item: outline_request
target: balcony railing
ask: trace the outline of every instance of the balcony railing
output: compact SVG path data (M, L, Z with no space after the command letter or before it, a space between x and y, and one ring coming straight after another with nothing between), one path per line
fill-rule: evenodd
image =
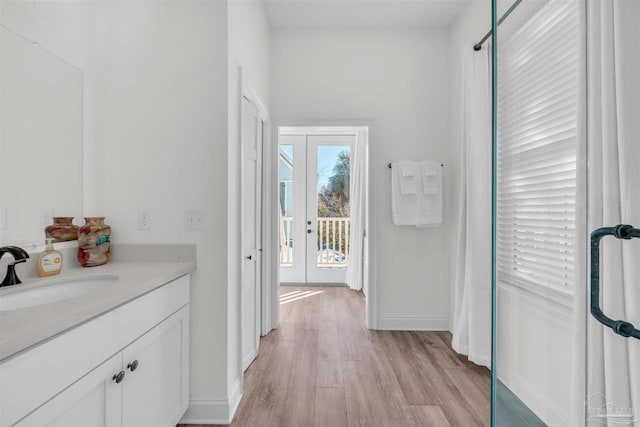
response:
M346 267L349 259L349 245L350 219L347 217L326 217L318 219L316 230L317 242L317 265L320 267ZM289 266L293 265L293 217L281 217L280 226L280 266Z
M317 262L318 266L327 267L346 267L348 263L350 222L350 218L318 218L317 234L318 238L318 246Z
M293 217L281 217L280 222L280 266L289 266L293 265Z

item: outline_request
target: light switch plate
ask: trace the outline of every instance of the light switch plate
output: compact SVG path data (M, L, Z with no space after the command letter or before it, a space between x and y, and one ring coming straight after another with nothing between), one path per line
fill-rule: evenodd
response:
M206 212L202 210L185 210L185 229L188 231L201 231L206 230Z

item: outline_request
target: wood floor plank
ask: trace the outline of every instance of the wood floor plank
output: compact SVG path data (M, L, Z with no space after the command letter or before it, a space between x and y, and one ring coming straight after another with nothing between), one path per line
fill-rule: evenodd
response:
M437 374L434 366L428 361L421 360L417 358L412 354L414 350L409 341L412 338L405 333L389 332L382 331L375 334L384 346L384 349L392 361L392 368L397 378L404 395L408 403L412 405L438 405L441 403L432 380Z
M342 366L339 359L337 360L327 360L318 358L317 363L316 386L325 388L344 387L342 370Z
M238 411L232 425L243 426L270 427L283 425L283 414L286 403L289 382L295 350L295 341L279 341L270 364L265 368L263 377L251 395L246 397L247 407L242 411Z
M378 389L381 395L381 402L385 402L377 409L382 409L381 416L384 426L389 427L403 426L410 427L416 427L414 419L392 368L393 361L389 359L388 354L380 352L381 353L374 353L372 360L360 362L360 366L364 368L368 364L372 365L377 381ZM366 368L372 370L371 366Z
M316 388L315 412L314 427L348 427L347 412L344 388Z
M489 379L481 376L477 373L467 369L463 370L459 369L446 369L445 373L458 390L464 391L462 395L466 402L466 406L474 413L479 420L484 420L489 421L490 417L490 406L485 404L490 400L490 391L488 386Z
M317 366L317 356L318 334L317 330L303 330L300 334L296 342L291 370L287 387L286 408L285 406L282 422L280 425L286 427L296 427L313 425L315 414L315 401Z
M370 394L366 383L360 375L356 366L363 362L349 361L343 361L342 366L344 381L345 398L347 410L348 426L378 427L382 427L381 419L377 415L376 405L381 403L375 401Z
M446 343L438 332L433 333L425 332L408 332L412 335L422 344L428 353L432 355L436 365L442 369L461 368L467 367L464 363L460 361L456 354L452 349L449 343Z
M451 425L442 410L439 406L422 406L412 405L411 410L417 425L419 426L450 427Z
M470 406L464 397L466 390L457 388L454 382L447 376L442 368L438 364L440 357L427 350L422 343L417 340L411 333L401 332L394 332L394 336L399 340L404 340L409 346L409 350L405 353L416 359L417 366L426 373L429 379L429 386L431 391L437 395L441 408L447 417L452 426L457 426L466 427L487 425L488 420L483 419L479 419L475 411ZM489 401L487 401L485 406L489 407Z

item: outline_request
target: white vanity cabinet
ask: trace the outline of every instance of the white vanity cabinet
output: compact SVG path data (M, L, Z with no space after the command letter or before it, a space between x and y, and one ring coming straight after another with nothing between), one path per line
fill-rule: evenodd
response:
M131 301L0 364L1 426L37 426L84 427L99 426L146 427L175 426L188 407L189 382L189 276L184 276Z

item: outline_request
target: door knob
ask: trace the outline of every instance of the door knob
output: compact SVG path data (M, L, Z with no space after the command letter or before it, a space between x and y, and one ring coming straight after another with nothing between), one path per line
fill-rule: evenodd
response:
M311 221L307 221L307 224L310 225L313 223Z
M124 371L120 371L118 374L114 375L112 379L118 384L122 382L125 376L125 372Z
M139 363L138 360L134 360L134 361L128 364L127 368L132 372L136 370L138 366Z
M247 260L252 260L252 255L249 255L247 256L246 257Z
M309 234L311 234L313 231L310 229L308 229L307 232Z

